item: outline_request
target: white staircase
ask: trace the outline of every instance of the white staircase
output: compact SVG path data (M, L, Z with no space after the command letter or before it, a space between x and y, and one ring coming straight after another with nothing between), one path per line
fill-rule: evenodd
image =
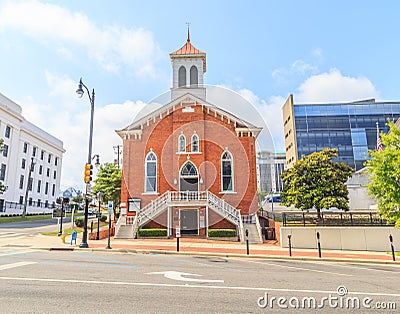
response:
M214 211L235 225L236 225L238 234L242 242L245 240L244 235L243 224L240 211L214 194L209 191L189 191L185 192L179 191L167 191L154 200L137 212L131 225L126 219L126 216L119 219L116 228L115 238L127 237L132 238L136 237L138 230L147 223L155 218L166 210L167 210L169 206L186 205L192 205L207 206Z
M263 243L262 230L257 215L253 214L253 215L244 216L242 217L244 221L243 224L243 228L245 234L247 229L248 231L248 237L249 243Z

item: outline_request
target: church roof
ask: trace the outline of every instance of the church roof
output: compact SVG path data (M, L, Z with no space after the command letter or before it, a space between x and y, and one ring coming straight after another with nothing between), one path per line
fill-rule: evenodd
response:
M189 55L205 55L205 53L201 51L192 45L190 41L190 32L188 27L188 33L187 42L179 49L174 52L171 53L170 56Z
M222 117L224 117L231 121L235 124L235 128L242 131L250 131L254 133L256 138L263 128L258 127L251 123L245 120L240 118L233 114L213 104L207 102L189 93L187 93L163 106L151 112L143 117L140 117L134 120L131 124L124 128L120 130L116 130L116 133L120 135L121 138L124 138L127 133L138 131L142 132L141 131L145 125L148 125L150 121L156 122L156 119L161 119L179 107L184 107L186 103L194 103L202 106L209 109L207 111L211 114L217 114Z

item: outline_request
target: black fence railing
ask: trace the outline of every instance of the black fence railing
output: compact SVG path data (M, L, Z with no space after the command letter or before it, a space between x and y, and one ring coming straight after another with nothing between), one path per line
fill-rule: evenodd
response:
M303 212L299 211L283 212L274 212L264 211L259 214L266 218L268 218L282 222L283 226L360 226L385 226L392 225L385 220L379 213L368 211L363 212L359 211L355 212L321 212L319 218L317 212Z
M23 211L24 205L16 202L12 202L6 201L1 204L0 205L0 212L7 212L7 209L15 209ZM31 201L27 203L28 207L43 208L47 208L52 209L56 208L56 204L54 203L39 202L35 201Z

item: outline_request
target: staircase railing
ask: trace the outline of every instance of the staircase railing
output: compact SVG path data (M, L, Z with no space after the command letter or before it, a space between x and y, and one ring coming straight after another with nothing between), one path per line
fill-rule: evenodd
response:
M239 225L240 221L240 211L231 205L215 195L209 191L207 191L207 201L208 203L213 209L235 225Z
M154 200L153 200L148 204L137 212L134 220L132 226L133 236L135 237L138 230L142 226L165 210L167 206L167 202L170 198L170 191L166 191L166 192Z
M257 229L259 237L259 239L262 243L263 241L262 232L262 228L259 221L258 216L255 214L254 214L256 222Z

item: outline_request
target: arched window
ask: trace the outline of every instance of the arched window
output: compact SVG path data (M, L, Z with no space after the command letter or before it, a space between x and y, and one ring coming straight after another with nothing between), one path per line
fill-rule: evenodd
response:
M178 152L186 152L186 138L184 134L181 134L178 139Z
M151 152L147 154L145 162L145 192L156 192L157 190L157 160L156 155L152 152Z
M222 186L222 191L232 191L234 190L233 169L233 159L231 153L228 151L226 151L222 154L221 159L221 166Z
M197 67L193 65L190 70L190 85L193 86L197 86L198 84L198 71Z
M179 69L178 78L178 87L186 86L186 68L183 66L182 65Z
M196 133L192 135L191 142L191 151L194 152L198 152L199 150L199 139Z
M181 172L181 176L197 176L198 174L197 169L192 162L189 161L182 167Z

